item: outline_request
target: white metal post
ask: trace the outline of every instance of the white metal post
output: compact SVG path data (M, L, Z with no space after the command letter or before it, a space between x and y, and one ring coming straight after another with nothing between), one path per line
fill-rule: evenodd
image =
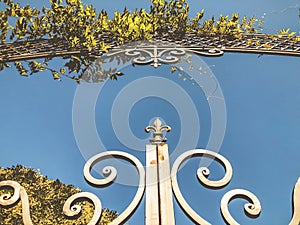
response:
M167 139L163 137L163 130L167 131L167 132L171 130L170 126L162 125L161 121L157 118L154 122L154 125L146 127L146 132L153 131L153 138L150 139L151 145L146 145L146 188L145 225L175 225L174 211L173 206L172 191L170 171L170 166L168 149L168 145L164 143Z

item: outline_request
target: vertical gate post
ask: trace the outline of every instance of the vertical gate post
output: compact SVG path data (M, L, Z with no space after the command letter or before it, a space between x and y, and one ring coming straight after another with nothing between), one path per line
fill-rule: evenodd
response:
M150 139L151 144L146 145L146 185L145 222L146 225L175 225L175 221L173 204L172 191L170 171L170 165L168 149L168 145L163 142L166 142L166 138L163 138L163 130L169 131L172 129L168 126L161 126L161 122L158 118L154 122L154 126L149 126L145 128L147 132L153 131L153 138Z
M173 205L172 190L170 172L170 166L168 149L168 145L167 144L157 145L158 156L159 178L159 187L160 207L160 211L161 225L175 225L174 210Z
M158 172L157 163L157 157L156 150L157 146L148 144L147 146L146 144L146 189L145 193L146 197L145 202L145 224L148 225L159 225L159 202L158 196L159 192L158 187L158 177L157 170Z

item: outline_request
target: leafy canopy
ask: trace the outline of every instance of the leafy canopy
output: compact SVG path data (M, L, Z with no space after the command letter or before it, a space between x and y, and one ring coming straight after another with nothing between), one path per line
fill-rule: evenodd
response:
M75 203L82 206L82 211L81 216L74 220L67 219L62 213L64 204L67 199L74 194L80 192L81 190L71 185L62 184L59 180L50 180L45 176L42 175L38 172L30 168L26 168L18 164L17 166L9 168L0 168L0 181L11 180L18 182L22 186L24 187L28 195L30 206L31 217L33 224L46 225L52 224L59 225L67 225L71 224L82 225L86 225L92 218L94 211L94 206L88 201L86 201ZM0 218L1 224L11 225L22 224L22 205L20 200L15 206L9 207L0 206ZM107 225L114 219L117 217L117 212L106 209L103 209L102 217L98 225ZM0 196L4 194L13 194L12 189L8 187L2 187L0 190Z
M201 21L204 15L204 9L193 18L189 17L189 6L186 0L172 0L168 1L160 0L151 0L151 5L149 11L142 9L131 12L126 8L121 12L115 12L113 18L109 18L106 11L97 12L93 6L86 4L84 6L81 0L50 0L51 7L47 8L38 9L29 5L23 6L10 0L0 0L7 5L6 9L0 11L0 43L25 41L32 41L42 39L52 39L62 43L70 48L87 49L91 54L96 47L106 53L109 49L109 44L114 43L118 45L137 40L148 40L154 37L158 37L167 36L171 39L180 39L187 33L192 32L201 35L210 35L234 38L242 38L243 35L256 33L259 31L254 27L258 22L258 28L262 26L262 21L258 21L255 16L248 18L244 15L241 19L237 13L230 16L226 16L220 15L218 19L212 18L207 20ZM55 80L60 80L61 76L69 77L79 83L81 77L84 70L94 59L90 53L84 53L83 54L63 57L66 62L61 68L52 68L48 62L53 58L48 58L23 62L14 62L14 65L17 69L20 75L27 76L42 71L47 70L51 71L52 75ZM7 67L11 67L10 63L0 63L0 71ZM109 78L116 77L115 74L109 74ZM26 42L29 46L30 42Z

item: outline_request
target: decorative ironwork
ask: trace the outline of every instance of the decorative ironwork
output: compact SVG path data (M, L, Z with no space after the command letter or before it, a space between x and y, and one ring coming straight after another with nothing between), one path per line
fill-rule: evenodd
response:
M127 220L130 216L136 209L140 203L142 199L145 189L145 171L143 166L137 158L130 154L124 152L118 151L109 151L97 154L87 161L84 167L84 177L90 184L98 186L105 186L111 184L115 180L117 176L117 169L111 166L104 167L103 171L104 179L97 179L93 177L90 173L90 171L95 164L105 159L112 158L118 158L123 159L133 164L137 170L139 177L139 182L138 189L134 198L127 208L126 208L124 212L120 214L117 218L110 223L110 225L117 225L121 224Z
M108 57L116 55L116 54L125 53L126 56L131 56L133 64L142 65L146 65L151 64L155 68L160 67L161 63L166 64L172 64L176 63L181 59L178 57L185 55L186 53L184 49L171 44L167 42L157 41L153 41L155 42L151 42L143 43L138 46L126 45L122 47L122 49L117 48L113 48L111 53L106 54Z
M163 41L175 44L181 50L193 52L200 55L207 56L219 56L226 52L246 53L263 54L269 54L293 56L300 56L300 41L293 37L282 35L270 35L266 34L246 35L239 39L235 38L227 37L204 35L200 35L196 33L188 33L180 40L174 40L173 38L165 37L161 38L156 36L156 41ZM7 62L11 62L21 60L26 60L49 57L49 58L84 54L98 56L105 54L99 47L99 46L91 50L84 48L72 48L65 44L63 40L45 39L28 41L0 44L0 63ZM103 36L98 41L103 41L109 45L110 45L111 49L118 49L116 42L109 37ZM154 56L152 62L156 65L154 61Z
M293 216L291 222L290 221L289 225L299 225L300 221L300 177L295 185L293 192Z
M264 34L248 35L243 36L241 39L234 39L226 37L208 36L199 36L195 34L192 34L177 43L187 48L191 51L197 54L204 51L208 51L214 49L219 49L219 51L237 53L246 53L263 54L270 55L268 54L279 55L296 56L300 56L300 41L295 38L282 35L280 36Z
M133 200L121 215L111 222L110 225L116 225L123 224L133 213L139 205L146 190L146 225L168 225L175 224L173 207L172 200L172 189L178 203L186 214L197 224L206 225L210 225L210 223L204 219L193 210L183 197L177 182L177 174L180 167L185 161L192 157L204 157L212 159L216 161L222 165L225 171L225 175L220 180L214 181L208 179L210 172L208 168L204 167L200 167L197 171L197 176L199 180L204 186L214 189L219 189L229 184L232 177L232 168L230 162L220 154L209 150L201 149L197 149L186 151L175 160L171 172L169 167L168 146L162 142L166 140L162 136L162 130L171 130L169 126L163 125L159 119L156 119L153 126L147 126L146 131L154 130L152 144L146 146L147 151L146 154L146 173L143 166L139 160L129 153L118 151L108 151L100 153L94 156L87 161L83 170L85 179L92 185L101 187L106 186L114 182L117 176L117 172L116 168L109 166L104 167L102 172L105 177L101 180L93 177L90 172L93 166L100 161L111 158L123 159L131 163L136 169L139 175L139 180L138 189ZM220 207L222 215L226 223L232 225L236 225L240 224L230 215L228 208L229 202L235 198L240 197L249 201L244 207L246 214L252 217L258 217L261 211L261 207L260 202L254 194L246 190L240 189L235 189L227 192L221 199ZM25 190L18 182L10 181L0 181L0 187L7 186L13 188L13 195L7 194L0 196L0 205L5 206L12 206L21 198L22 206L23 221L24 225L33 225L30 216L28 196ZM96 208L94 214L88 225L96 225L101 218L102 206L100 201L96 195L88 192L82 192L73 195L67 199L63 207L63 213L71 219L80 213L82 207L72 204L78 200L84 198L91 200ZM300 177L294 188L293 197L293 201L294 211L292 219L289 225L298 225L300 221ZM147 182L146 186L145 178L158 183L152 184ZM150 206L159 207L152 211ZM153 164L153 156L155 160ZM169 211L168 207L172 207Z
M188 159L192 157L201 156L211 158L218 161L225 169L225 176L221 180L217 181L212 181L207 178L210 173L208 168L201 167L197 171L197 176L200 182L206 186L210 188L221 188L228 184L232 177L232 169L231 165L228 160L219 154L208 150L202 149L194 149L196 150L191 150L184 153L177 158L173 165L171 175L173 192L179 204L184 211L195 223L200 224L209 225L210 223L205 220L193 210L190 206L185 200L182 194L178 185L177 178L177 173L179 169L181 164Z
M81 193L77 193L68 198L63 207L63 212L66 216L71 217L73 217L79 215L81 211L81 206L79 205L72 205L76 200L85 198L90 200L93 202L95 209L94 215L93 216L91 220L87 225L96 225L99 220L100 220L102 212L102 206L100 201L98 197L95 195L91 193L87 192L79 192Z
M17 182L9 180L0 182L0 187L9 187L13 188L13 197L9 194L5 194L0 197L0 205L5 206L12 206L16 203L21 199L22 205L22 209L23 225L33 225L30 214L30 209L28 196L26 191L24 187ZM85 198L91 200L95 207L95 211L93 216L91 220L87 225L96 225L98 221L99 221L101 217L102 209L101 203L97 196L91 193L87 192L81 192L74 195L68 198L63 207L63 212L66 216L71 217L78 215L81 211L81 206L77 205L71 206L74 201Z
M147 126L145 129L145 130L148 134L152 129L153 133L153 138L150 139L150 142L153 144L159 144L167 141L167 139L163 137L163 130L167 131L167 132L171 131L171 127L169 126L162 126L162 123L160 119L158 118L156 118L154 122L154 126Z
M226 222L231 225L239 225L239 223L234 220L230 213L228 209L229 202L233 199L237 197L240 197L246 199L250 199L251 203L248 203L244 205L245 212L248 216L255 217L259 216L259 215L261 211L261 207L260 202L256 196L250 192L246 190L240 189L235 189L226 193L223 197L221 201L221 209L222 215Z
M7 181L1 181L0 183L0 187L9 187L13 188L14 193L12 197L10 194L5 194L1 196L0 197L0 205L7 206L11 206L15 204L19 199L21 199L22 205L22 211L23 221L24 225L33 225L31 220L30 213L28 196L25 189L18 183L14 181L9 180Z

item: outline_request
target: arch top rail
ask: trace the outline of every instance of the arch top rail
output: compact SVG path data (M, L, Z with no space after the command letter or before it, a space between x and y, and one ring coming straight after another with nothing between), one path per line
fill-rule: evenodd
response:
M299 37L291 37L283 35L262 34L246 35L240 38L226 37L206 35L201 35L194 33L188 33L181 38L175 39L169 36L157 37L153 39L175 44L183 49L206 56L219 56L219 54L201 54L201 53L218 51L236 53L246 53L272 55L293 56L300 57L300 41ZM3 63L41 58L67 57L73 55L83 55L100 56L105 53L98 46L92 50L84 47L78 47L72 48L62 39L41 39L39 40L32 40L0 44L0 63ZM105 36L103 37L99 37L99 42L104 42L109 45L113 49L118 48L117 41L111 38Z

